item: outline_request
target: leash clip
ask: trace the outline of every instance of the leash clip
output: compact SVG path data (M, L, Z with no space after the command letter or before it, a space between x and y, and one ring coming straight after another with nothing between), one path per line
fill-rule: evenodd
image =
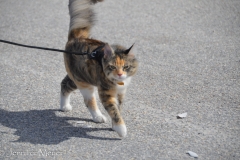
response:
M93 58L96 57L96 53L98 52L94 51L89 55Z

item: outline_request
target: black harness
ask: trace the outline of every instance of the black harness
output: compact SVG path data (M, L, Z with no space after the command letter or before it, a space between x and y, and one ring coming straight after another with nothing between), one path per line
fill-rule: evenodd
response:
M102 66L102 59L104 55L104 50L103 49L105 45L106 44L102 45L93 50L91 53L86 52L84 52L88 54L88 58L90 59L94 59L95 60Z

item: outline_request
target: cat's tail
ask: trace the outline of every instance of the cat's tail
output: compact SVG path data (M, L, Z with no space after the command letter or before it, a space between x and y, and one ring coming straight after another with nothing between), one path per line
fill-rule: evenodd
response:
M92 8L92 4L103 1L104 0L69 0L69 7L70 21L69 34L68 38L69 40L73 38L88 38L90 30L93 25L94 19L94 13Z

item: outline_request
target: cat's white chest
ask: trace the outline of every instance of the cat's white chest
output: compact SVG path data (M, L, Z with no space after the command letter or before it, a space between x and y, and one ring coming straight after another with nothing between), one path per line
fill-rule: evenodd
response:
M131 81L131 77L126 78L123 82L122 80L123 84L124 85L117 85L117 89L118 93L121 93L126 91L126 89L130 83Z

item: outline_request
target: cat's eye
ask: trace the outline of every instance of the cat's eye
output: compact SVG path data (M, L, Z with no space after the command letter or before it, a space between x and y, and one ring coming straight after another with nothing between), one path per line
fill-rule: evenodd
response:
M126 70L127 68L128 70L130 66L128 65L126 65L122 68Z
M112 65L109 65L109 69L113 70L117 68L116 67Z

